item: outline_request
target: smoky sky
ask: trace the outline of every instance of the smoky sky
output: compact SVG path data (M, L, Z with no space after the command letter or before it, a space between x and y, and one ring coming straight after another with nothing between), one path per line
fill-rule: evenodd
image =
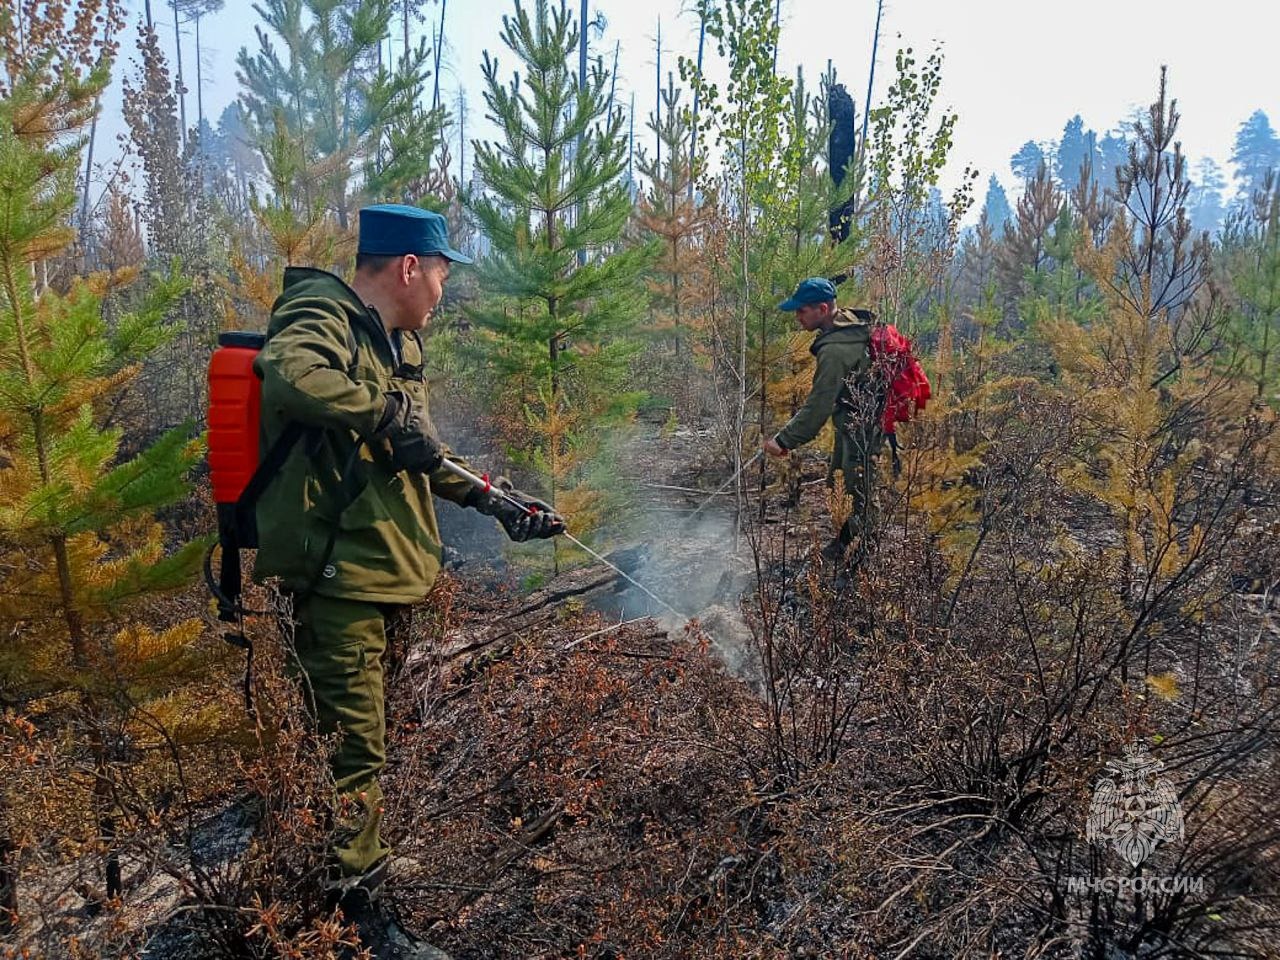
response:
M993 171L1008 188L1014 183L1007 160L1026 140L1057 140L1066 121L1077 112L1098 133L1120 127L1154 98L1160 65L1168 65L1170 88L1182 114L1179 137L1191 162L1207 156L1221 164L1230 180L1229 156L1236 129L1257 108L1280 124L1280 87L1272 72L1275 38L1280 35L1280 5L1224 0L1209 6L1142 0L1078 0L1071 4L1028 3L1023 0L903 0L885 3L873 102L892 82L895 51L911 46L921 58L938 43L946 56L940 104L960 115L944 190L956 184L966 163L980 170L982 185ZM637 143L651 148L653 137L644 126L655 100L658 29L661 22L661 70L678 74L677 57L696 55L697 19L692 0L591 0L591 17L603 27L590 32L591 52L612 66L617 51L617 103L629 110L634 93ZM863 109L876 9L874 1L782 0L778 69L794 76L797 65L813 85L830 62ZM485 49L498 56L504 78L514 69L514 58L499 40L502 16L515 8L508 0L452 0L447 4L441 80L442 99L456 114L459 90L467 96L466 139L491 137L496 129L485 120L480 66ZM228 0L226 8L202 22L205 115L212 121L236 95L235 56L241 47L257 50L252 0ZM135 2L112 93L104 101L104 145L124 129L119 110L119 73L136 59L132 26L141 19L142 3ZM183 36L188 123L195 124L194 35L187 24ZM163 47L171 56L174 48L172 9L159 1L151 6ZM411 37L432 36L440 17L439 0L421 5L424 20L411 23ZM394 56L403 48L398 13L389 49ZM708 66L714 71L714 44L708 43ZM454 128L454 163L460 153Z

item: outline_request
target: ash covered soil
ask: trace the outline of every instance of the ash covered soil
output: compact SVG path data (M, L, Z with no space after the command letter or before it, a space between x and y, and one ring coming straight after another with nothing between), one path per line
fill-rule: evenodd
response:
M398 857L391 895L411 926L458 960L489 958L763 958L879 956L891 930L910 929L922 906L910 897L881 903L898 879L884 854L899 827L876 823L877 798L906 787L911 774L896 761L900 748L877 722L874 703L857 704L848 721L855 732L838 758L785 783L779 777L777 720L758 675L759 654L752 639L755 565L744 543L735 551L732 515L711 505L691 525L682 522L733 470L708 453L710 435L684 430L665 436L655 429L632 442L625 469L650 523L599 542L600 552L678 610L664 610L600 563L583 561L529 593L498 551L500 531L475 528L476 538L494 537L493 553L475 538L414 617L413 640L389 694L385 832ZM829 533L820 458L805 459L799 508L786 508L771 494L760 536L818 541ZM193 955L194 944L162 922L145 955L154 960ZM856 670L834 678L848 704L858 700ZM442 509L445 538L467 540L468 528L450 530L449 512ZM246 839L238 826L233 833L238 855ZM175 889L166 901L182 910ZM785 735L807 736L799 725Z
M389 838L406 860L397 898L419 928L456 957L725 957L840 956L857 942L853 912L823 889L836 867L825 853L816 872L793 830L830 832L833 850L853 821L844 814L814 820L804 790L781 803L767 766L769 714L754 674L751 636L740 604L754 577L749 549L734 540L731 492L685 520L733 470L706 453L711 433L681 429L663 437L656 429L630 443L624 471L650 521L600 545L601 553L676 610L672 611L599 563L586 561L524 596L511 576L497 586L493 558L470 558L457 567L435 602L450 612L438 635L423 637L389 708L393 758L387 779Z
M422 638L390 705L392 763L387 780L389 838L406 860L397 898L418 928L457 958L837 957L867 955L875 939L862 917L875 906L877 885L859 891L847 881L851 867L874 879L858 810L829 799L852 794L881 745L871 729L833 766L801 787L780 788L770 762L770 715L759 681L748 622L754 568L745 543L734 549L733 519L724 507L709 506L690 524L683 521L733 470L705 455L709 435L690 430L642 437L629 446L628 477L656 521L601 552L677 611L667 610L601 564L586 562L522 597L511 582L497 589L482 562L461 564L435 601L450 611L439 635ZM801 509L765 529L825 528L824 494L809 482ZM825 467L815 459L805 472L820 480ZM476 572L487 586L467 581Z

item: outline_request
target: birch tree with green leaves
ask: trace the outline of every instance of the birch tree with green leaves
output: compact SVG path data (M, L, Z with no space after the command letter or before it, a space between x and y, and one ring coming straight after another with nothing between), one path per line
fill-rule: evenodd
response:
M733 0L717 5L704 0L697 9L730 77L722 89L687 59L681 59L680 70L699 102L698 137L706 149L721 156L720 168L709 170L703 179L703 193L718 197L733 240L718 266L735 305L730 323L719 322L713 330L717 404L736 472L741 470L750 431L766 432L771 410L770 382L785 374L781 364L792 354L794 326L777 308L777 303L804 277L849 268L859 247L858 230L834 248L828 242L826 213L836 194L820 154L828 132L822 109L805 91L802 74L795 80L775 73L779 26L772 0ZM756 424L749 426L754 409Z

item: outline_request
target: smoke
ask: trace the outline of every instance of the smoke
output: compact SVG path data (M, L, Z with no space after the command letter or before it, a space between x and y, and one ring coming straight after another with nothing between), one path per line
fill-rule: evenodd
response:
M673 636L705 634L725 666L733 675L749 679L755 672L750 630L739 611L739 599L755 577L745 540L736 540L729 497L711 499L689 488L654 484L624 485L628 510L613 528L596 531L593 547L662 602L619 577L613 590L598 591L586 599L590 607L612 618L627 619L650 616ZM510 580L516 570L504 560L510 544L494 520L437 499L437 515L446 549L446 566L462 567L468 578ZM626 448L644 476L670 476L696 462L705 451L708 431L677 431L675 437L663 437L656 429L627 437ZM441 397L433 412L442 437L457 453L474 456L473 465L480 470L499 462L500 453L474 430L474 421L453 408L449 397ZM618 490L618 478L610 475L605 482ZM684 482L698 483L696 471ZM599 561L588 557L585 563L599 567Z
M640 530L631 533L636 545L607 554L608 559L677 612L669 610L635 586L628 585L617 595L596 604L596 608L624 619L650 615L669 632L678 635L691 625L711 639L714 650L731 673L744 678L753 672L749 629L739 610L739 599L754 575L744 541L735 544L733 517L722 508L708 505L692 522L682 522L677 515L652 511Z

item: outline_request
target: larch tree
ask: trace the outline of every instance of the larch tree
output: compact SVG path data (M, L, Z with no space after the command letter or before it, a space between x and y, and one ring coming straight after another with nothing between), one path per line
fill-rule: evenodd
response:
M635 165L650 186L640 199L634 219L642 235L658 241L660 251L646 282L651 315L649 331L669 338L681 380L687 385L693 369L693 354L702 313L699 309L701 279L705 280L705 262L700 250L700 239L708 221L708 209L691 188L702 175L703 159L695 154L690 115L680 102L681 92L669 74L666 88L661 92L662 108L659 115L651 113L647 124L662 145L660 161L641 150Z
M469 311L483 333L486 357L510 387L505 408L524 413L508 421L512 451L543 478L550 501L568 519L570 529L585 530L599 514L601 496L585 482L586 468L599 448L603 423L631 416L639 396L624 389L623 377L637 344L627 334L642 309L641 274L652 256L646 246L619 247L632 207L625 178L626 152L621 110L608 110L609 75L598 59L580 86L576 63L579 28L570 12L540 0L528 7L518 1L512 14L504 16L501 38L520 66L510 81L500 79L498 58L484 55L485 101L502 137L496 142L474 142L474 170L483 190L469 196L469 206L491 243L488 255L477 266L478 281L494 296Z
M201 453L188 429L171 431L133 457L121 455L122 429L103 427L105 403L135 376L144 358L167 337L163 316L183 286L174 278L153 282L134 309L104 315L103 295L127 283L131 274L51 279L47 268L72 242L78 166L98 94L106 84L116 47L102 38L105 24L119 25L119 8L109 3L83 0L72 7L29 5L21 22L0 16L5 75L0 80L0 461L0 626L6 639L0 655L0 696L9 711L6 731L45 727L52 749L29 766L7 756L0 791L8 854L54 834L69 849L97 851L105 860L105 889L88 893L92 901L122 893L121 866L113 844L123 811L114 773L144 735L136 724L141 703L160 716L179 666L193 657L199 622L185 621L155 630L130 613L144 598L185 585L199 564L202 543L168 552L155 511L187 493L186 474ZM39 778L58 787L42 806L30 804ZM7 858L3 885L11 901L16 865Z

